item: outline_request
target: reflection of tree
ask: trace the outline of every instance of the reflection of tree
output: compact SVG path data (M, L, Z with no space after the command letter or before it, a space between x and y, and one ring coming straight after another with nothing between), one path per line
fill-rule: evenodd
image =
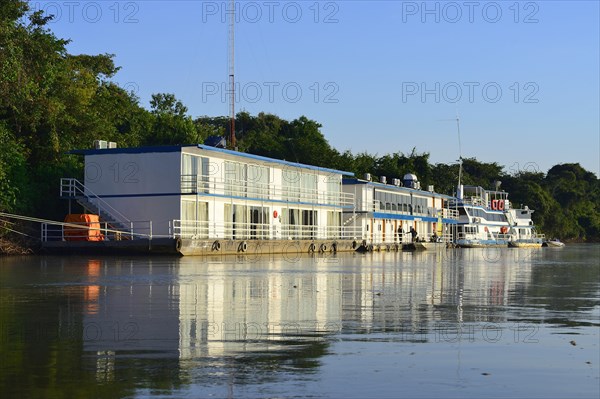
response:
M96 287L85 273L96 270L97 264L88 265L87 261L68 258L31 258L27 260L13 258L0 261L0 360L0 391L4 397L90 398L95 397L115 398L132 395L140 382L150 389L172 389L180 387L177 353L171 353L168 358L145 358L139 354L133 356L109 351L89 352L84 349L86 323L84 317L91 303L96 305L96 297L90 295L90 287ZM60 277L74 275L74 283L53 284L55 270L62 270Z

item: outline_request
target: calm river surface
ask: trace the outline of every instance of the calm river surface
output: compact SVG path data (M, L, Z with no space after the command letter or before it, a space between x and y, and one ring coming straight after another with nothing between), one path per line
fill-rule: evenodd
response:
M497 249L331 255L310 257L305 255L197 258L34 257L0 258L0 396L57 398L130 397L332 397L336 398L399 397L479 397L600 398L600 245L571 245L561 249Z

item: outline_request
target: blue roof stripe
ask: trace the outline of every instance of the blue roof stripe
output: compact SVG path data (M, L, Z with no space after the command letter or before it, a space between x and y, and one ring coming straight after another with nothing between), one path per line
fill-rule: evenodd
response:
M82 155L112 154L130 154L153 153L178 152L184 147L190 147L188 146L174 145L176 146L156 146L134 147L128 147L109 149L96 149L74 150L68 152L69 154Z
M292 162L251 154L209 146L201 144L195 145L154 146L136 147L132 148L96 149L74 150L68 152L69 154L82 155L115 154L132 154L153 153L180 152L182 148L196 147L203 150L217 152L234 156L247 158L267 162L281 164L293 167L314 170L322 172L339 174L345 176L354 176L354 173L350 172Z

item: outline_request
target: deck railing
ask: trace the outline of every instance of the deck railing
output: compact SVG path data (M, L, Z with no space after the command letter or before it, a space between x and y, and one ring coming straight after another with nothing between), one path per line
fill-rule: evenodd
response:
M218 177L206 175L192 175L181 175L181 192L184 194L214 194L235 197L285 201L305 203L337 206L349 208L354 206L354 195L350 193L346 193L341 191L333 192L313 189L283 186L260 182L251 182L243 180L225 179Z
M152 221L132 221L130 230L126 230L114 229L109 222L73 222L65 223L61 222L45 223L41 224L41 242L56 241L114 241L144 239L153 239L153 232Z
M362 232L360 226L320 226L298 225L280 225L276 226L264 223L251 223L225 222L219 223L204 221L173 220L170 224L170 235L175 238L206 239L259 239L263 240L278 239L303 240L322 239L362 239Z
M511 240L512 236L511 234L504 234L500 233L496 234L491 234L491 238L487 236L483 238L479 234L475 233L469 233L459 232L457 235L457 240L490 240L505 241L507 242Z
M517 238L513 239L513 241L523 243L539 243L544 241L545 239L545 234L532 234L532 235L526 238Z

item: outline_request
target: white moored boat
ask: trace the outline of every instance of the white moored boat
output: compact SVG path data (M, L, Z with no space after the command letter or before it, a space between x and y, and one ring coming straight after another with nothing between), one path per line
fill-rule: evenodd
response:
M561 248L565 246L565 244L558 239L557 238L553 238L555 239L548 240L543 243L543 246L558 248Z
M485 190L478 186L466 186L460 185L455 205L459 214L456 244L461 247L473 248L478 247L494 247L499 246L506 247L511 239L509 232L510 226L505 213L506 208L510 208L507 192Z
M508 209L506 212L507 219L511 226L509 233L512 239L508 242L510 247L520 247L537 248L541 247L544 241L544 234L538 234L532 220L531 216L534 211L525 206L521 209Z
M534 211L525 206L521 209L512 208L507 192L497 190L486 190L481 187L469 186L460 186L456 205L459 212L458 230L456 245L463 247L541 247L545 236L537 233L531 217Z

